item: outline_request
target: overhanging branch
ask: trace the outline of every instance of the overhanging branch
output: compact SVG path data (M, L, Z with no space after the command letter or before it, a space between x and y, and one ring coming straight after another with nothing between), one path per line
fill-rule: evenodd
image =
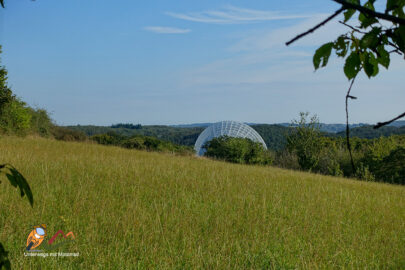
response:
M286 43L287 46L299 39L313 32L319 28L324 25L338 15L343 11L346 9L343 7L342 7L333 14L323 21L307 31L298 35L294 38L287 42Z
M402 25L405 25L405 19L404 19L394 16L387 14L374 11L370 9L357 4L350 3L344 0L332 0L335 2L341 4L344 9L354 9L365 14L382 19L395 23Z
M405 117L405 112L396 117L388 121L384 122L379 122L372 128L377 129L381 127L389 124L403 117Z

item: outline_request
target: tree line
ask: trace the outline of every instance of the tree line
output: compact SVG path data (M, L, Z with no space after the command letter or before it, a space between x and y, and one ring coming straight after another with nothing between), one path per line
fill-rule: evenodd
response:
M346 147L345 137L330 137L321 132L318 118L314 116L308 119L309 113L301 113L299 119L293 121L292 125L294 126L286 136L286 143L283 149L275 150L266 150L258 143L253 142L248 139L224 137L216 138L204 146L206 150L205 156L234 163L278 166L282 168L306 171L328 175L349 177L369 181L376 181L397 184L405 184L405 135L396 135L371 139L352 138L353 157L355 165L355 171L351 165L351 160Z

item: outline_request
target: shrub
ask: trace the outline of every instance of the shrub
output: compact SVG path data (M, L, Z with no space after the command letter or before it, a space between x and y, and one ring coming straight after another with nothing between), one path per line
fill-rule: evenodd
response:
M368 145L364 152L364 156L362 160L363 163L367 165L372 172L376 172L379 171L383 163L383 159L389 155L391 151L395 149L397 145L396 145L395 141L391 138L385 138L381 137L383 138L374 139L371 144Z
M147 148L144 143L145 143L145 140L141 137L134 137L127 139L122 142L121 145L126 148L133 149L146 150Z
M191 147L175 145L175 144L152 137L147 136L137 135L130 137L122 136L114 132L109 132L105 134L100 134L91 136L90 139L100 144L109 145L114 145L119 146L130 149L134 149L151 151L168 152L174 153L182 155L191 155L193 152Z
M387 156L383 158L380 168L376 171L377 179L381 181L393 183L398 184L405 184L405 147L398 147L391 151Z
M245 138L236 138L225 136L220 136L222 137L215 138L205 144L203 147L206 151L205 156L211 157L235 163L254 164L260 164L264 165L268 164L272 164L273 158L270 152L263 148L263 147L260 143L254 142L249 139Z
M79 131L70 130L70 129L63 127L58 126L54 126L51 130L51 133L54 138L58 140L69 141L83 141L87 140L87 136L83 133Z
M355 177L356 177L362 180L369 181L375 181L375 177L370 171L367 165L365 165L361 162L360 162L356 169Z
M160 150L161 151L165 149L166 147L163 146L164 143L158 139L153 137L145 136L144 139L144 143L143 143L147 150L152 151L156 151Z
M48 113L45 109L41 109L39 108L37 109L29 108L29 112L31 116L30 126L31 130L32 133L37 134L43 137L48 137L52 136L52 130L54 126L50 117Z
M275 157L274 164L275 165L282 168L296 170L300 170L301 168L298 162L298 158L296 154L288 151L282 150L284 151L281 151L277 152Z
M320 154L322 147L321 133L319 129L319 121L316 115L312 116L309 122L306 120L310 113L306 113L300 112L300 120L294 120L292 124L295 127L293 131L287 138L287 143L286 147L289 152L296 154L301 169L309 171L316 169L320 158Z
M31 115L29 109L25 106L26 104L17 98L13 98L15 99L10 102L2 105L0 117L0 128L3 133L9 134L22 135L26 135L30 128Z

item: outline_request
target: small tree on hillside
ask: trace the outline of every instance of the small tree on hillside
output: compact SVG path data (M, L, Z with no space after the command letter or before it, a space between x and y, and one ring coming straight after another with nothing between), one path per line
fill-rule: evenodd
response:
M5 67L0 65L0 132L7 133L23 134L27 132L30 128L31 114L25 103L15 96L10 89L7 84L7 71ZM0 44L0 55L1 53L1 46ZM1 65L1 58L0 63Z
M301 169L310 171L314 170L317 166L319 161L322 147L322 143L319 120L317 116L313 115L309 120L307 120L309 113L301 112L299 120L292 120L292 127L294 130L287 138L287 143L286 147L288 152L296 154Z
M379 67L389 68L391 55L394 54L404 57L405 53L405 14L404 10L405 4L405 0L387 0L385 3L385 8L384 12L376 12L375 5L376 0L372 0L364 1L362 5L360 0L331 0L341 5L340 8L327 18L312 28L303 33L298 35L286 43L287 46L299 39L313 32L344 12L344 19L340 23L348 28L348 32L339 35L335 41L329 42L321 46L315 53L313 59L315 70L326 66L333 49L338 57L345 58L345 63L343 69L344 73L350 82L345 99L346 111L346 133L347 147L350 154L353 169L355 172L355 167L351 151L349 128L349 120L348 103L350 99L356 99L351 93L352 86L358 74L362 71L370 78L376 76L379 72ZM405 116L405 112L388 121L376 124L374 128L379 128ZM358 13L357 19L351 19Z

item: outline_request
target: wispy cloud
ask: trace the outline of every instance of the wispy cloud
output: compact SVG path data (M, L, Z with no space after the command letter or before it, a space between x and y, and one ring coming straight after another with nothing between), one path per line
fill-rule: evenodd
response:
M144 27L144 30L160 34L185 34L191 32L191 30L189 29L176 28L172 27L154 26L146 26L148 27Z
M284 14L279 12L258 10L235 7L236 6L227 6L221 10L216 10L197 12L183 13L167 12L166 14L172 17L184 20L203 23L222 24L236 24L257 22L266 21L279 20L292 19L307 18L313 16L309 14L304 15L292 14Z
M312 47L311 50L327 42L335 40L338 33L343 33L348 30L346 27L340 24L335 20L331 22L326 26L319 29L314 33L299 40L289 47L286 47L285 42L286 42L297 35L304 32L325 19L328 15L325 14L321 15L317 15L287 27L260 31L254 31L250 34L244 34L238 42L229 48L231 52L239 52L243 51L250 52L257 52L273 50L275 48L284 48L286 52L290 52L292 48L297 48L302 49L306 47Z
M325 74L325 69L315 73L312 63L312 56L315 49L324 43L333 40L337 34L345 31L344 27L335 21L330 22L325 28L320 29L314 34L299 41L291 47L284 45L286 41L324 19L324 15L315 17L306 19L289 26L275 29L255 31L248 33L244 32L240 39L226 50L233 56L220 59L196 68L186 71L183 80L185 86L189 89L195 87L211 85L241 85L246 84L262 86L266 84L277 83L288 83L293 82L299 84L308 84L314 82L327 84L327 83L339 81L346 82L341 69L330 64ZM336 73L328 72L333 69Z

